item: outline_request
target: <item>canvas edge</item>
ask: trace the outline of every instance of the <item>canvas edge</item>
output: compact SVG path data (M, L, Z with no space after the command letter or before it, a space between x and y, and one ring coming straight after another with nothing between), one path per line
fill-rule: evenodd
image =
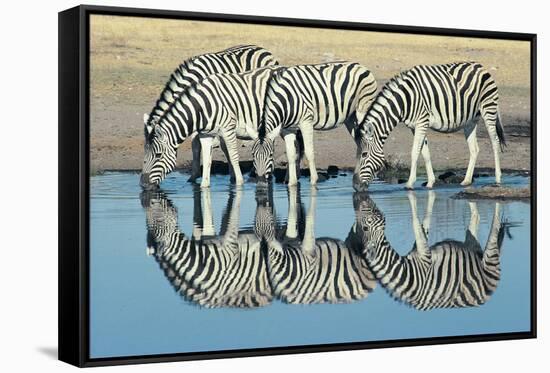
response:
M536 34L410 26L389 25L249 16L163 10L81 5L59 13L59 103L59 246L59 284L59 317L59 360L81 367L133 364L290 354L365 349L510 340L536 338L536 77ZM268 348L256 349L106 358L89 358L89 290L88 285L89 259L89 127L88 118L89 98L88 85L89 63L89 14L96 14L202 20L294 26L436 35L521 40L531 42L531 157L532 181L531 240L532 276L531 303L532 309L531 330L526 332L384 341ZM69 29L76 32L67 34Z

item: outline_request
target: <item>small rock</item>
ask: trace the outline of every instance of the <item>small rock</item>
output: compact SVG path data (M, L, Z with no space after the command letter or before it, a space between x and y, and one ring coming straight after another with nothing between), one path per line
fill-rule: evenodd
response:
M318 172L318 182L324 182L328 180L329 179L329 175L325 172Z
M230 174L229 173L229 168L227 163L222 161L218 161L214 160L211 165L211 174L226 175Z
M251 172L253 168L253 161L240 161L239 164L242 172L244 173Z
M275 182L278 183L285 183L286 169L279 168L275 168L273 175L275 178Z
M456 175L455 173L451 171L448 171L438 176L439 180L446 180L448 178Z
M401 179L401 178L397 180L397 184L402 184L407 182L407 180L405 179Z
M327 173L330 175L337 175L339 171L339 168L337 166L333 165L329 165L327 169Z
M339 176L337 175L333 175L335 174L331 175L328 175L332 178L336 178Z
M347 175L347 173L340 173L341 178L342 177L346 177Z
M463 180L463 176L457 175L452 175L454 176L450 176L443 180L444 183L447 184L460 184Z

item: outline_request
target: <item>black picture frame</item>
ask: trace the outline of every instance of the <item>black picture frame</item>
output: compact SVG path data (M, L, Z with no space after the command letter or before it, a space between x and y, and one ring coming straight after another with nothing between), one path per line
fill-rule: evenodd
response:
M536 338L537 315L536 282L536 194L537 176L536 147L537 81L536 77L537 35L533 34L407 26L280 18L129 8L80 5L59 13L59 78L59 244L58 248L59 262L59 360L81 367L240 357L379 348ZM531 218L531 327L529 332L415 339L251 349L107 358L89 358L89 351L89 191L89 76L90 70L89 17L93 14L129 16L271 25L309 27L432 35L472 37L529 41L531 48Z

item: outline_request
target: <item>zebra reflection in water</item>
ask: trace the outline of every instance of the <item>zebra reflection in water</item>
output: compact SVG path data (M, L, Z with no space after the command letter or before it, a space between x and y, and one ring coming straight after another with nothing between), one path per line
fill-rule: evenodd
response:
M357 233L361 237L364 257L380 283L393 297L419 310L427 310L437 308L472 307L484 304L496 289L500 279L500 262L501 248L505 233L511 224L501 222L501 203L495 203L494 213L488 239L483 251L478 239L479 216L475 202L469 202L471 217L464 242L445 240L429 247L427 238L435 196L435 192L429 191L428 204L423 225L418 219L416 196L411 191L408 195L410 204L415 241L411 252L402 258L392 247L385 236L385 219L372 200L367 196L360 194L354 195L354 206L356 211Z
M193 220L194 228L190 238L181 232L178 223L177 210L164 193L147 191L141 194L142 205L146 212L148 253L154 257L175 289L188 301L207 308L226 307L252 308L268 305L275 297L286 303L299 304L322 303L346 303L365 298L375 285L374 277L359 254L360 242L355 240L355 234L350 233L345 242L332 238L314 238L316 194L311 194L311 205L306 218L298 189L289 187L289 215L286 226L276 223L272 188L255 193L257 206L253 230L239 230L239 220L242 189L231 191L227 207L223 215L221 233L215 235L209 189L196 189L194 196Z
M355 239L356 235L351 231L345 241L333 238L315 238L316 189L311 190L309 209L304 219L304 208L301 201L298 186L292 186L288 188L289 209L286 227L282 230L276 230L275 215L271 198L266 198L258 200L255 222L255 232L261 237L268 260L268 275L275 296L284 302L295 304L328 303L347 303L365 298L375 288L375 280L365 261L360 256L360 243Z
M153 255L176 291L180 293L186 300L207 308L227 307L250 308L264 306L271 302L272 294L267 275L266 262L260 249L260 241L252 231L239 232L239 218L242 189L237 189L231 192L226 209L223 214L221 232L215 236L209 188L201 190L197 188L194 193L193 232L190 238L181 232L178 226L177 210L163 192L143 192L141 196L142 205L146 211L148 254Z

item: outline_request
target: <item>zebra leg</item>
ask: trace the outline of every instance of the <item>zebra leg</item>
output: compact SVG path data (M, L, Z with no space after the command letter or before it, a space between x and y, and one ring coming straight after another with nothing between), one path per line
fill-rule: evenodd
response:
M192 154L193 158L192 161L192 172L188 182L196 182L196 180L200 175L200 165L201 149L201 145L198 133L193 138L191 143L192 147Z
M409 178L406 184L406 189L414 189L414 184L416 180L417 166L418 157L420 153L425 140L426 132L426 127L421 126L414 129L414 136L413 145L411 153L411 160L410 173Z
M304 152L307 159L310 171L310 182L311 186L316 185L318 178L315 162L314 148L313 137L313 126L310 124L304 124L299 126L301 130L304 142Z
M220 146L225 156L228 163L228 166L230 174L230 180L231 182L235 182L235 171L230 161L230 156L227 147L225 143L222 138L222 140L220 140Z
M227 149L230 165L232 167L235 178L235 185L243 185L244 181L240 168L239 161L239 156L236 135L234 130L230 132L224 132L221 137Z
M479 150L477 139L477 126L474 124L465 128L465 133L470 155L469 163L464 180L461 183L462 186L467 186L472 184L472 180L476 162Z
M477 240L478 240L478 236L480 217L477 207L477 203L475 202L468 202L470 210L470 219L469 228L468 228L473 237Z
M213 137L201 137L200 140L202 159L203 167L202 174L201 187L205 188L210 186L210 173L211 167L212 149Z
M436 179L434 174L433 167L431 161L430 150L429 152L428 141L425 137L421 152L424 160L428 180L427 181L427 188L428 188L432 189Z
M285 133L283 137L285 142L286 152L288 164L287 165L287 177L289 186L296 186L298 182L296 164L297 160L296 147L295 143L296 143L296 133Z

